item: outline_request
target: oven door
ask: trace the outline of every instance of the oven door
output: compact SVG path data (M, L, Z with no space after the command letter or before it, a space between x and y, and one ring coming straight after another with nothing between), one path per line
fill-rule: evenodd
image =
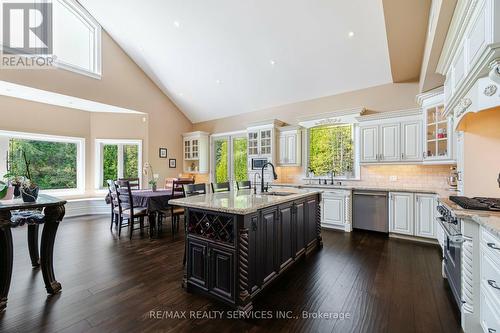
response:
M462 244L464 240L463 236L461 234L457 233L450 227L448 223L441 219L439 221L445 233L444 246L444 267L447 278L454 297L460 310L462 306L461 287L461 256Z

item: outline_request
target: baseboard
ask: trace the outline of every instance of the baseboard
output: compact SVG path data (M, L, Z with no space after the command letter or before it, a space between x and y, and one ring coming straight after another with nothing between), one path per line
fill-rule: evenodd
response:
M351 232L352 230L352 225L340 224L330 224L332 223L326 224L322 223L321 226L322 229L339 230L346 232Z
M88 215L108 215L112 212L110 206L106 204L104 198L86 198L88 199L83 199L69 200L65 206L65 217L74 217Z
M440 246L438 241L437 240L437 239L424 238L420 237L412 236L397 234L391 233L390 232L389 237L393 238L406 240L418 242L431 244Z

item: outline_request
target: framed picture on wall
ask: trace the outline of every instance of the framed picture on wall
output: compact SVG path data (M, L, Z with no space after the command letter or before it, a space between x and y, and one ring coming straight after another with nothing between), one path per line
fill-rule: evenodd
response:
M159 157L162 158L167 158L167 148L159 148Z
M176 168L176 159L169 159L169 167L172 168Z

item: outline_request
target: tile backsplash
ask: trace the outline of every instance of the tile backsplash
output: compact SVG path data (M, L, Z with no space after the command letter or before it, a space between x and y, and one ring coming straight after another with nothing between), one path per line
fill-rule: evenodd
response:
M449 187L447 183L447 178L450 172L450 165L371 165L369 166L361 166L361 180L357 181L342 181L343 184L350 185L377 186L386 186L391 187L404 185L413 188L421 188L444 189ZM282 167L277 170L279 177L278 181L284 183L303 183L304 173L302 167Z

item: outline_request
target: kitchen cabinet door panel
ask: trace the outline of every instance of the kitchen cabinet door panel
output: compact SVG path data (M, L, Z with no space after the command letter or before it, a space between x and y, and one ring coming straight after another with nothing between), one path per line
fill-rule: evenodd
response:
M261 231L261 252L259 255L262 260L262 282L265 283L275 275L276 275L277 261L278 256L277 253L278 245L276 228L277 222L277 209L272 209L270 210L266 210L262 212Z
M295 243L294 247L295 255L299 254L305 246L305 231L306 233L305 224L305 207L304 202L296 202L295 226L294 232L295 234Z
M420 121L416 121L414 122L406 122L402 123L401 127L402 135L402 140L401 144L402 150L401 157L402 161L422 161L422 143L421 134L422 130Z
M309 244L317 239L317 225L316 220L317 204L318 204L316 200L312 200L310 199L306 201L306 209L305 220L307 231L307 236L306 243Z
M361 127L361 162L378 162L378 149L379 145L378 138L378 125L373 126L369 126Z
M396 161L400 160L400 123L396 124L384 124L380 126L380 157L379 157L381 161Z
M210 271L211 275L210 282L210 292L227 299L231 301L234 299L235 285L233 276L235 255L232 251L221 249L217 247L210 247Z
M280 248L279 255L279 262L280 268L286 266L293 257L292 248L293 241L292 236L292 232L293 204L289 203L279 207L279 217L278 230L279 238L278 243Z
M200 287L208 289L208 280L207 257L207 244L204 242L189 239L188 242L188 254L190 257L190 262L192 263L189 267L187 274L188 281L195 284Z
M433 195L419 194L415 194L415 201L416 206L415 213L415 236L436 239L436 228L435 215L437 203L437 198Z
M322 215L322 223L326 226L341 226L345 224L345 213L344 209L345 205L345 200L344 196L340 195L334 195L325 193L323 196Z
M414 197L413 193L391 192L390 195L390 204L389 202L390 212L389 216L390 222L390 232L408 235L413 235L414 231Z

